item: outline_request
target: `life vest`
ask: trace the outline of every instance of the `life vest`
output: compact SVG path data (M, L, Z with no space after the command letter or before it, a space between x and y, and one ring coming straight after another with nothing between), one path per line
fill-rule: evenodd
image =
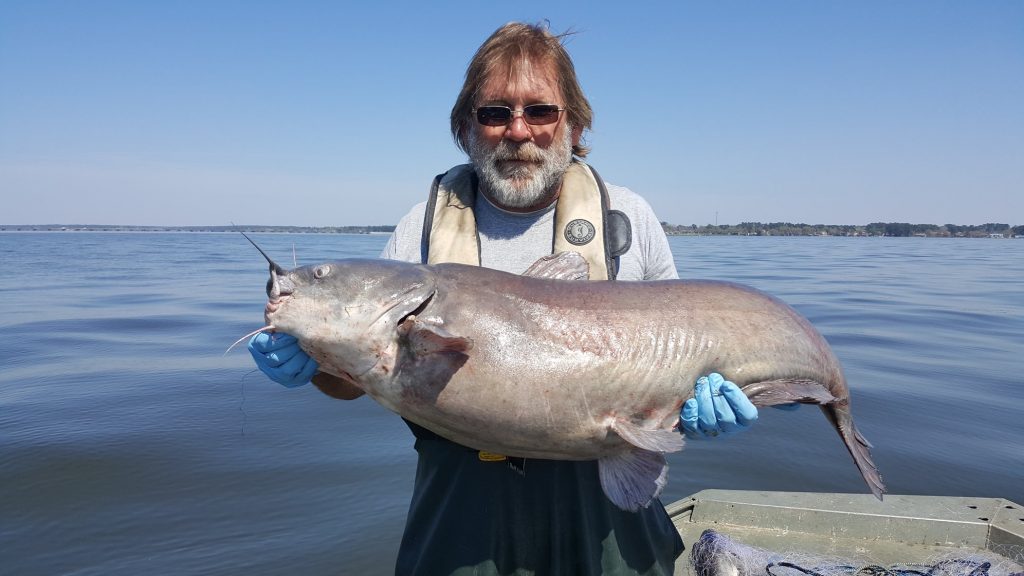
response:
M628 218L623 212L610 209L608 192L601 178L593 168L581 161L573 161L564 176L555 209L552 254L570 251L579 252L590 264L590 280L614 280L618 270L618 257L627 252L631 244L631 226ZM435 177L428 200L424 221L422 242L425 264L447 262L480 266L480 242L473 209L477 199L478 179L471 164L463 164Z

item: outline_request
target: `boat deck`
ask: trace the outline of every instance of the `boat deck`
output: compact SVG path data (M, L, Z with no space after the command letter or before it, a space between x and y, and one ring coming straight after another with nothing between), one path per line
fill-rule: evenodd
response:
M704 530L711 529L740 544L783 554L792 553L807 557L842 558L855 565L873 564L887 566L904 563L932 563L951 557L980 558L992 562L992 575L1024 572L1024 507L1009 500L986 498L886 495L882 503L869 494L856 494L705 490L666 506L688 549L676 565L676 574L696 576L690 561L690 552Z

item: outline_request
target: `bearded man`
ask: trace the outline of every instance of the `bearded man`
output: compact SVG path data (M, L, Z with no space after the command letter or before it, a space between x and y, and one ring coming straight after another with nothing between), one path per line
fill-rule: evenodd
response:
M584 131L591 129L592 113L560 38L541 26L512 23L500 28L481 45L467 69L464 85L451 112L451 130L457 145L469 155L470 163L452 168L435 179L427 201L417 205L401 220L383 252L383 258L425 263L458 262L520 274L541 257L567 250L579 251L590 263L591 280L654 280L678 278L667 239L650 205L628 189L605 183L583 160L589 150L581 144ZM478 451L455 443L409 421L419 458L414 490L395 573L437 575L447 574L671 574L684 545L659 500L636 512L620 510L603 495L596 461L562 461L515 458ZM698 380L695 397L682 406L680 428L690 437L713 436L747 428L757 417L757 410L736 386L715 374ZM330 396L349 400L363 394L360 389L322 372L289 335L258 334L249 345L258 366L274 380L289 387L312 382Z

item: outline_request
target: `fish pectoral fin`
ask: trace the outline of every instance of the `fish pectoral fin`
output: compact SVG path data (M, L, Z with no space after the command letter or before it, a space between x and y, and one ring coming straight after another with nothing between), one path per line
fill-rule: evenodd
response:
M549 279L576 280L588 280L590 276L589 264L583 256L576 252L563 252L542 257L530 266L522 275L526 276Z
M628 451L612 456L601 458L598 462L600 479L604 492L615 505L625 510L634 511L648 506L662 491L667 481L668 466L663 453L680 451L684 444L684 437L674 430L646 429L620 417L612 422L610 428L631 446Z
M742 390L756 407L765 407L795 403L816 404L821 405L830 404L838 400L825 385L817 381L798 379L779 379L775 380L756 382L743 386Z
M628 451L598 460L599 476L603 490L610 501L623 510L634 511L645 508L661 493L667 482L668 465L662 453L645 450L634 447Z
M682 450L684 443L684 436L675 430L646 429L622 418L618 418L611 423L612 430L631 445L644 450L655 452L676 452Z
M399 330L407 336L411 349L415 355L421 357L442 352L452 352L464 354L473 348L473 341L469 338L453 335L439 325L420 321L411 317L402 323Z

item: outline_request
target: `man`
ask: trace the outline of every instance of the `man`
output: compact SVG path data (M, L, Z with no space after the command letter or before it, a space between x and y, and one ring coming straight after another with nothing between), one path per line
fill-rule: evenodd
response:
M464 85L451 114L452 133L459 147L468 153L471 164L455 167L436 179L427 202L418 205L400 221L382 257L424 263L459 262L521 273L541 257L565 250L577 250L589 261L592 279L651 280L677 278L668 242L649 204L629 190L606 184L581 160L589 151L581 144L583 132L591 127L591 109L577 81L573 65L560 40L541 27L514 23L499 28L479 49L468 68ZM514 458L482 452L453 443L409 421L419 458L414 491L396 569L397 574L670 574L683 546L660 501L636 512L624 512L604 497L595 462L570 462ZM746 428L758 413L736 386L713 374L697 382L697 398L683 405L680 428L690 437L711 436ZM290 336L259 334L249 345L258 366L277 382L293 387L311 381L330 396L351 400L363 392L327 374L316 373L317 367Z

